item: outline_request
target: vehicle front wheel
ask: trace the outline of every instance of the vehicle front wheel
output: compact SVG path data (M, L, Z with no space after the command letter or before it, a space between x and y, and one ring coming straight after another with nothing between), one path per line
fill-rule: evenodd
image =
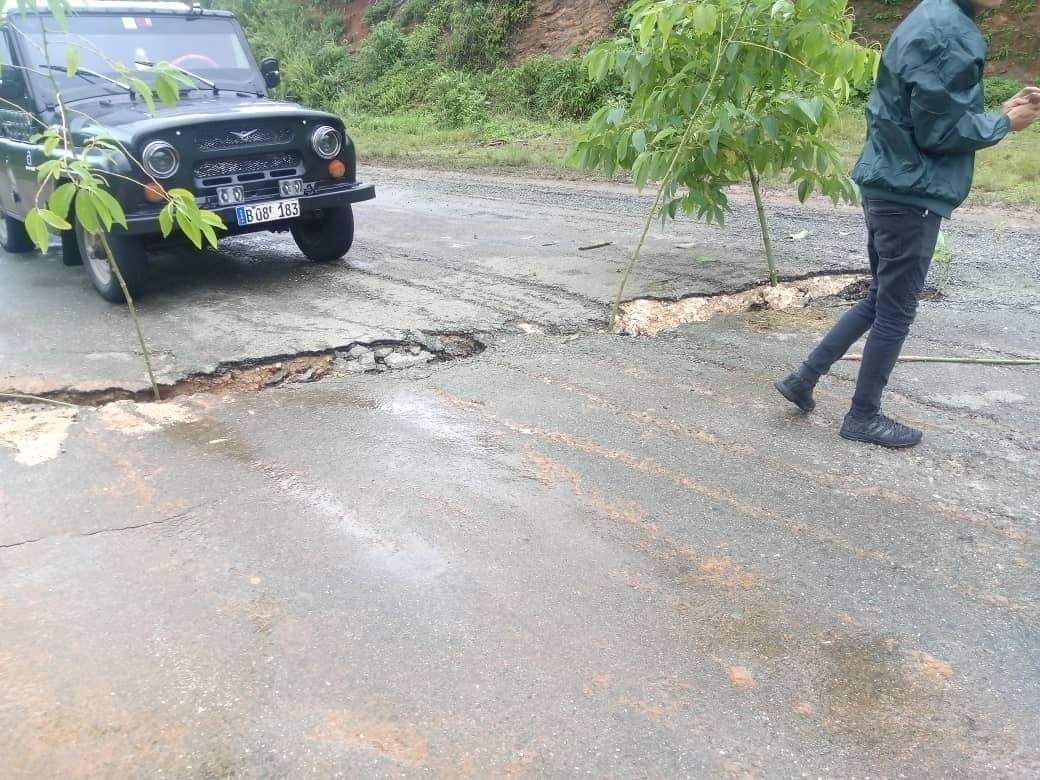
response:
M0 245L4 250L14 253L22 253L30 251L34 246L22 222L5 214L0 214Z
M323 209L320 216L313 218L305 218L292 223L291 232L297 245L306 257L317 262L329 262L342 258L350 249L354 235L354 223L351 205L340 207Z
M86 231L77 223L75 227L76 237L85 268L94 286L103 298L113 303L125 303L125 298L118 279L111 269L101 238ZM131 296L136 299L145 291L147 284L148 268L147 257L143 241L139 238L123 235L108 234L107 238L114 259L122 275Z

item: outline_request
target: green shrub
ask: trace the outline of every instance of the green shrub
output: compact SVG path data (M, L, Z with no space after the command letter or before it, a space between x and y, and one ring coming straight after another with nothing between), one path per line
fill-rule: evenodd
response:
M458 127L481 123L488 119L487 96L473 86L469 77L465 73L448 71L442 74L432 85L430 92L433 113L440 125L448 127Z
M526 102L521 92L519 82L519 68L502 65L492 71L476 73L471 78L471 85L486 95L488 102L489 109L494 112L510 115L515 115L519 109L526 109Z
M528 112L534 115L544 115L554 119L584 119L589 117L603 104L614 88L613 84L601 85L591 81L581 57L575 55L560 61L548 54L527 59L518 68L518 88Z
M385 75L374 84L365 87L358 96L365 107L382 114L391 114L406 108L422 108L428 106L432 101L431 95L434 84L443 72L443 68L437 63L428 63L419 67L407 67L399 65Z
M365 10L362 16L362 20L367 27L372 28L381 23L388 20L393 16L395 9L395 0L377 0Z
M402 61L409 65L416 65L428 63L435 60L436 52L441 36L440 30L431 24L425 23L413 28L407 35L405 39L405 48Z
M401 24L406 26L420 24L427 21L430 13L441 0L405 0L398 15L398 18Z
M405 36L400 27L392 21L385 21L376 26L364 41L359 51L359 68L361 78L370 82L375 81L392 68L402 59L406 48Z
M1020 91L1026 85L1019 81L995 76L985 78L984 83L986 106L988 110L999 110L1004 103Z

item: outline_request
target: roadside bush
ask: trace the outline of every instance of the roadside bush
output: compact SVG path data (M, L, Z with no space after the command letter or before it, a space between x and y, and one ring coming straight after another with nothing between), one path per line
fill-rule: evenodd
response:
M458 127L485 122L488 118L487 96L473 85L470 78L465 73L448 71L444 73L434 82L430 91L430 100L432 104L432 111L439 125L449 127Z
M398 66L385 75L377 82L364 88L359 96L362 105L381 114L391 114L406 108L424 108L432 101L431 94L434 85L443 72L443 68L437 63L428 63L419 67L410 67Z
M486 95L489 109L494 112L510 115L515 115L519 109L526 109L526 103L520 90L519 81L519 68L502 65L492 71L476 73L471 76L471 85Z
M405 26L419 24L426 22L431 11L441 0L405 0L398 15L399 22Z
M1019 81L995 76L985 78L984 83L986 106L988 110L999 110L1004 103L1020 91L1026 85Z
M367 27L372 28L384 21L388 20L393 16L395 9L395 0L378 0L367 8L362 15L362 20Z
M420 65L434 61L441 34L438 28L426 22L415 27L405 36L405 48L402 60L406 65Z
M374 82L396 65L403 57L406 47L405 37L400 27L392 21L385 21L376 26L364 41L359 51L359 69L361 78L367 81Z
M590 80L582 58L576 55L560 61L548 54L530 58L519 66L517 78L519 90L528 112L537 115L545 115L554 119L587 119L602 105L613 90L614 84L597 84Z

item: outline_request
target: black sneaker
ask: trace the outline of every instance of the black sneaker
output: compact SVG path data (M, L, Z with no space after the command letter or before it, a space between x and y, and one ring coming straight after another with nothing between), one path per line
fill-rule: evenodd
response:
M816 383L807 378L799 369L782 380L775 382L774 385L778 392L804 412L812 412L815 408L816 404L813 398L813 391Z
M881 414L867 420L861 420L854 417L850 413L845 416L840 435L847 440L869 443L892 449L900 449L913 447L922 441L923 432L897 422Z

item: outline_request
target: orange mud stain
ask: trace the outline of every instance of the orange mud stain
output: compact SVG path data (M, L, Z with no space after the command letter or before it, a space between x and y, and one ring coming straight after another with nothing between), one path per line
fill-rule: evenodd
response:
M744 689L752 689L758 686L753 673L745 667L739 666L733 666L728 671L729 681L736 687Z
M741 588L746 590L752 588L754 584L754 580L747 570L730 560L723 558L707 558L700 564L700 573L718 578L728 588Z
M797 537L807 537L830 545L863 560L872 560L889 567L899 566L908 569L885 551L861 546L824 527L812 527L753 503L722 488L705 483L670 468L649 457L640 457L628 451L617 449L562 431L525 425L500 417L473 403L439 389L438 396L461 409L477 413L485 422L500 426L520 436L533 437L620 464L637 473L668 480L676 485L711 501L725 505L746 516L783 529ZM1021 614L1040 617L1040 605L1013 603L1001 597L983 594L953 576L938 572L909 570L918 577L930 580L947 589L973 599L1003 607Z
M935 681L941 681L949 679L955 674L953 668L949 663L942 661L923 651L913 651L911 654L919 664L920 671L928 678Z
M369 750L400 764L417 767L425 763L428 753L428 739L411 724L377 718L347 710L330 712L315 734L316 738L323 741L336 742L352 750Z

